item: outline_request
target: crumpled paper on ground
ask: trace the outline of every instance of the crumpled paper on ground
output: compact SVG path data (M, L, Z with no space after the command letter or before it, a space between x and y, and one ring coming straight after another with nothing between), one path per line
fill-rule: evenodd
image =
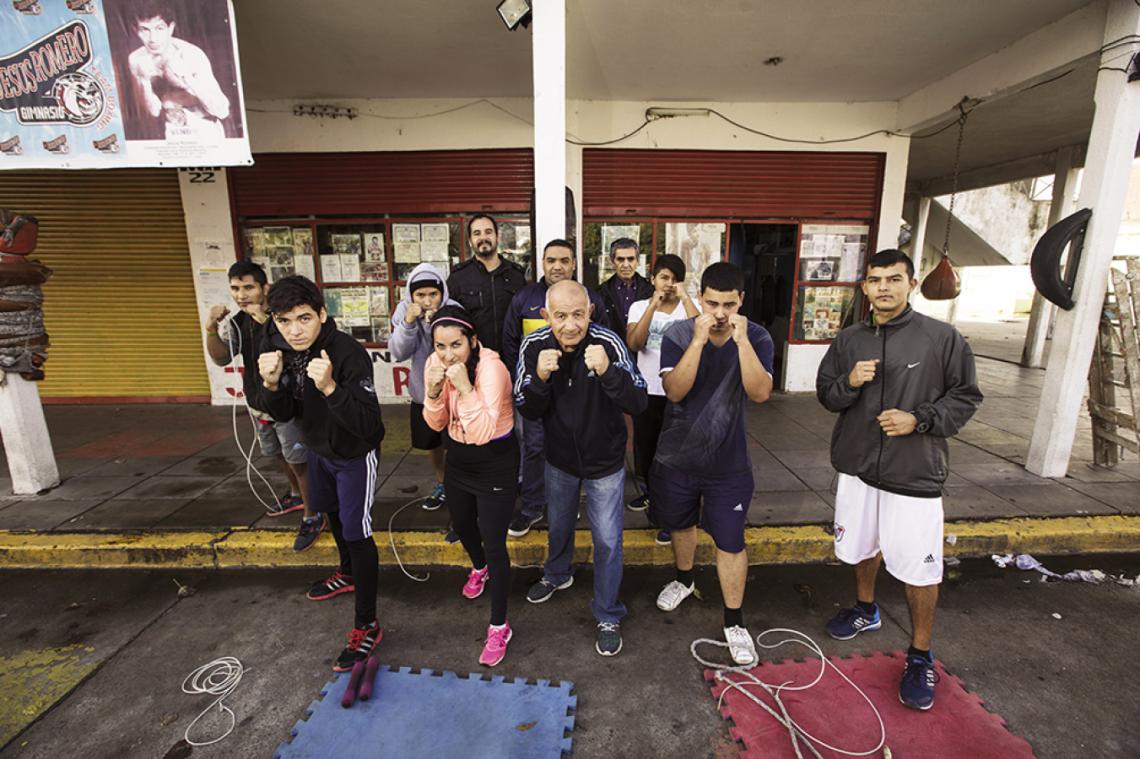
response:
M1009 554L1001 555L995 554L990 557L998 567L1006 568L1012 565L1021 570L1025 571L1034 570L1048 578L1071 582L1083 582L1091 584L1100 584L1107 581L1111 581L1123 586L1130 587L1137 585L1140 579L1108 574L1098 569L1088 570L1080 569L1070 571L1063 575L1059 574L1048 569L1039 561L1029 554Z

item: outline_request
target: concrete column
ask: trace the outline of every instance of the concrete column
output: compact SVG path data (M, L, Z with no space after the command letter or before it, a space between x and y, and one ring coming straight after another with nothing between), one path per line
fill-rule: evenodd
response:
M31 495L58 485L60 478L36 384L16 374L0 374L0 428L12 482L13 493L20 495Z
M534 145L536 212L536 230L535 249L539 252L549 239L565 237L566 145L565 48L566 9L565 0L538 0L532 4L532 53L534 108Z
M931 198L924 196L919 198L917 208L915 225L912 240L912 259L918 273L919 281L928 272L931 267L925 256L925 239L927 235Z
M1035 291L1020 365L1031 368L1039 368L1043 366L1044 351L1054 310L1054 306ZM1058 149L1052 197L1047 226L1051 227L1073 211L1073 190L1079 170L1072 167L1073 159L1073 151L1071 147Z
M1027 470L1041 476L1060 477L1067 473L1081 402L1087 386L1087 377L1106 290L1111 258L1121 223L1140 120L1140 84L1129 84L1121 71L1099 71L1094 98L1095 110L1078 207L1089 207L1093 212L1084 244L1084 251L1074 290L1075 308L1057 313L1053 344L1026 464ZM1132 0L1108 0L1104 42L1140 33L1140 7Z

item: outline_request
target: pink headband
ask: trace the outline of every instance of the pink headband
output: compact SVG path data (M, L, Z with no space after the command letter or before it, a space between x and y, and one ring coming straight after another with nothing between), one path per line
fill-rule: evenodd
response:
M433 320L433 326L445 322L454 322L474 331L475 329L473 325L459 318L445 315L445 316Z

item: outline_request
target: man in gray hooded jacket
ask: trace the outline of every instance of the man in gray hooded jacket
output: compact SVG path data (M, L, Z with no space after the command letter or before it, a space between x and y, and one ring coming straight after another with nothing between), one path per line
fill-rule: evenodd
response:
M833 638L846 640L881 627L880 613L874 601L875 579L880 565L905 584L913 634L898 695L902 704L925 711L933 705L935 676L930 645L939 584L942 578L943 513L941 491L948 473L948 438L954 436L974 414L983 399L977 384L974 356L967 342L953 326L917 313L908 305L908 296L917 284L912 261L899 250L887 249L872 255L862 288L873 309L868 320L845 328L829 347L817 374L817 398L826 409L840 413L831 438L831 464L839 472L835 506L834 542L837 559L855 566L857 602L853 608L841 610L825 627Z
M392 317L392 330L388 347L394 359L401 361L411 359L409 388L412 399L410 406L411 443L413 448L430 451L435 479L435 486L422 505L425 510L433 511L439 509L445 502L444 479L444 452L441 433L429 428L423 417L425 362L433 350L430 328L431 317L444 305L459 305L449 297L448 289L442 272L430 263L420 263L409 275L403 297Z

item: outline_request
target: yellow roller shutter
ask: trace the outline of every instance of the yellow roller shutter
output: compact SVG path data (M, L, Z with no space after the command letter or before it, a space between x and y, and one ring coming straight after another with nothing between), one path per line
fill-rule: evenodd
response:
M45 322L51 345L40 390L43 397L206 400L209 395L177 171L169 169L133 169L98 171L0 171L0 206L33 215L40 220L39 245L33 256L55 270L45 289Z

